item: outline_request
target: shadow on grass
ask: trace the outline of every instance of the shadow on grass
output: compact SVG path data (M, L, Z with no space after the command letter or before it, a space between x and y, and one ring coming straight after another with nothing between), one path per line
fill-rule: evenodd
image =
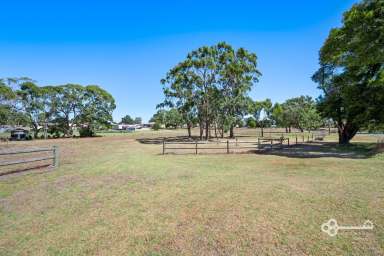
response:
M332 157L340 158L359 159L365 159L373 156L378 153L376 149L376 145L373 143L355 143L348 145L340 145L336 143L332 142L314 142L312 143L307 143L281 147L283 148L272 148L274 149L266 148L258 151L259 154L272 155L289 157L296 158L309 158Z
M22 167L15 169L11 170L3 171L0 170L0 178L3 177L16 175L20 175L33 172L34 173L42 173L51 170L51 165L49 164L43 164L39 165L31 167Z
M200 139L199 138L198 136L187 137L189 136L177 136L175 137L164 137L146 138L141 138L135 139L139 142L145 144L162 144L164 140L167 142L193 142Z
M282 146L274 145L271 149L269 144L262 144L261 148L257 148L257 144L255 144L255 149L242 150L241 147L236 147L231 144L230 150L231 154L258 154L282 156L294 158L313 158L330 157L356 159L365 159L373 156L378 153L375 143L367 143L357 142L347 145L340 145L335 142L308 142L304 143L300 143L296 145L294 144L290 146L284 145ZM199 141L199 136L194 136L190 137L186 136L177 136L173 137L138 138L137 141L144 144L152 144L157 145L162 144L164 140L167 142L179 142L177 143ZM172 151L167 150L167 154L181 155L186 154L195 154L194 148L192 146L189 150L183 149ZM199 148L198 154L226 154L226 151L222 152L204 150L203 148ZM216 139L211 139L207 143L215 144ZM244 137L253 137L251 136L241 136Z

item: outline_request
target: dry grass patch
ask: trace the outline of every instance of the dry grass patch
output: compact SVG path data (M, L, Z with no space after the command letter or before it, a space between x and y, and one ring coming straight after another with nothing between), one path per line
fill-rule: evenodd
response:
M201 155L160 155L162 145L139 143L136 138L157 138L162 136L179 135L181 131L167 131L165 135L159 132L87 139L67 139L13 143L16 147L59 145L61 150L61 167L54 171L42 170L6 176L0 179L0 255L7 255L333 255L384 255L384 191L383 154L373 155L361 159L332 157L307 158L280 156L275 154ZM376 226L372 232L342 232L333 239L320 231L320 225L333 216L342 225L359 225L369 218Z

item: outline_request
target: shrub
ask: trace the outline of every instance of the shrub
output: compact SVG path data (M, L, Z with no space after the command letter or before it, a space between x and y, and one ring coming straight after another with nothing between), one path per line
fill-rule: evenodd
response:
M154 130L159 130L161 127L159 123L155 123L152 128Z
M247 127L250 128L256 128L256 124L257 125L255 120L253 118L249 118L247 121Z
M80 137L91 137L95 136L95 134L94 130L93 130L89 128L81 128L80 127L79 132Z

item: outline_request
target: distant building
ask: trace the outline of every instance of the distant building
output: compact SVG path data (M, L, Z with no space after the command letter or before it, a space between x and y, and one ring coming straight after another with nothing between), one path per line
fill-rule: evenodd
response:
M154 127L152 126L156 123L154 122L148 122L150 123L146 123L142 125L144 129L145 128L149 128Z
M143 126L140 124L115 124L117 125L113 126L113 129L117 130L121 130L134 131L137 129L141 129Z

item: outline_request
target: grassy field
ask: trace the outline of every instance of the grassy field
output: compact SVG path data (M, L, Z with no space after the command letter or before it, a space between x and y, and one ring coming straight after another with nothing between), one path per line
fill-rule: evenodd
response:
M61 166L55 170L44 168L0 176L0 255L384 255L384 154L375 152L376 137L365 135L356 136L353 146L345 147L331 145L275 150L261 154L161 155L161 144L155 144L164 137L184 135L186 131L158 131L106 136L97 138L44 140L0 144L1 148L59 145L61 150ZM330 218L334 218L342 225L361 225L367 218L374 223L373 231L340 231L336 237L331 237L321 231L319 226ZM330 142L336 139L334 134L325 139Z

